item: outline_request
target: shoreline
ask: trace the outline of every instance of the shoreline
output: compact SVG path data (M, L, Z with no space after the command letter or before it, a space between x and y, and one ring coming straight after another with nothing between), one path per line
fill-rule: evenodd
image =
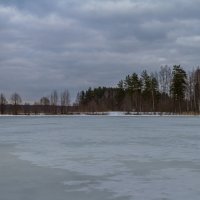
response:
M0 114L0 117L39 117L69 117L74 116L74 117L94 116L99 116L116 117L199 117L200 115L200 114L188 113L189 114L182 113L184 114L170 113L165 113L155 112L157 113L145 112L138 113L132 112L128 112L130 113L124 112L112 111L110 112L84 112L64 114L42 114L44 113L38 114L20 114L16 115L10 114Z

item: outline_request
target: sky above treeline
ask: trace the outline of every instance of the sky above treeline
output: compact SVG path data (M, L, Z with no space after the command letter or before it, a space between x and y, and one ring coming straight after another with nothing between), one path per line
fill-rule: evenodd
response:
M159 70L161 65L167 65L180 64L187 70L192 70L193 67L200 65L200 0L194 0L80 0L0 0L0 91L8 95L16 91L27 100L31 101L47 95L54 89L62 90L66 88L75 96L76 92L89 87L102 86L112 86L116 85L118 81L133 72L139 73L144 69L151 71Z

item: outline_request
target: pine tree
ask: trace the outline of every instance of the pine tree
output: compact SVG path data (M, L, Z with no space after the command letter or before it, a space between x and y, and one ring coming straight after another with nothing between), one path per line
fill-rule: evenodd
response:
M173 65L172 80L172 81L170 89L172 97L174 101L174 106L176 111L176 103L178 102L179 111L181 114L181 106L183 99L184 101L185 94L187 87L187 76L186 72L182 69L180 65L175 65L174 67Z

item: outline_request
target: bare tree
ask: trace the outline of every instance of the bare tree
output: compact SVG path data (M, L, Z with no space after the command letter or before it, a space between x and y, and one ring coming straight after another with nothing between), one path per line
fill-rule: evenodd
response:
M30 115L31 111L31 105L29 103L25 103L23 106L23 110L25 115Z
M40 113L40 112L39 108L38 108L40 104L38 102L34 102L32 106L31 107L31 112L36 115L39 113Z
M50 98L51 102L52 113L55 114L57 114L57 108L58 98L58 94L56 90L54 90L51 94Z
M70 95L68 90L64 90L61 94L61 112L62 114L66 114L68 111L67 107L70 105Z
M11 95L11 103L14 105L18 105L22 103L22 100L19 94L17 93L15 93Z
M50 112L50 108L49 110L50 106L50 101L48 97L42 97L40 100L40 105L43 107L41 108L43 112L44 113L46 114Z
M166 65L165 66L161 66L159 73L159 89L161 94L160 109L161 112L165 111L166 113L167 109L169 111L171 106L169 105L171 105L170 98L170 88L172 77L172 73L171 68Z
M40 104L46 106L50 105L50 99L49 101L48 97L42 97L40 100Z
M195 96L194 94L195 100L195 104L197 107L197 111L200 112L200 68L198 67L195 72L194 77L195 75Z
M172 77L172 75L171 68L166 65L163 67L162 65L159 73L159 80L161 93L164 93L169 95L170 91L170 85Z
M22 102L22 100L19 94L17 93L13 93L11 96L11 104L13 105L13 109L12 110L13 114L17 115L19 111L20 107L20 105Z
M58 94L56 90L54 90L51 94L50 101L51 99L51 105L55 105L56 106L58 102Z
M0 113L3 114L5 113L5 106L7 102L6 98L2 92L0 95Z

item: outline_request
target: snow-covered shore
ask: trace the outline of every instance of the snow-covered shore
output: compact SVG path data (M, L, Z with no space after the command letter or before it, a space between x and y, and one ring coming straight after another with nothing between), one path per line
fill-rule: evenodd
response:
M164 113L158 112L132 112L114 111L108 111L104 112L75 112L67 114L60 114L56 115L39 113L41 114L31 114L27 115L21 114L15 115L9 114L1 115L0 113L0 117L9 117L13 116L18 117L25 117L29 116L34 117L58 117L75 116L106 116L119 117L123 117L123 116L127 117L131 116L135 117L140 116L149 116L153 117L168 116L198 116L200 115L191 113L187 114L168 113L162 112Z

